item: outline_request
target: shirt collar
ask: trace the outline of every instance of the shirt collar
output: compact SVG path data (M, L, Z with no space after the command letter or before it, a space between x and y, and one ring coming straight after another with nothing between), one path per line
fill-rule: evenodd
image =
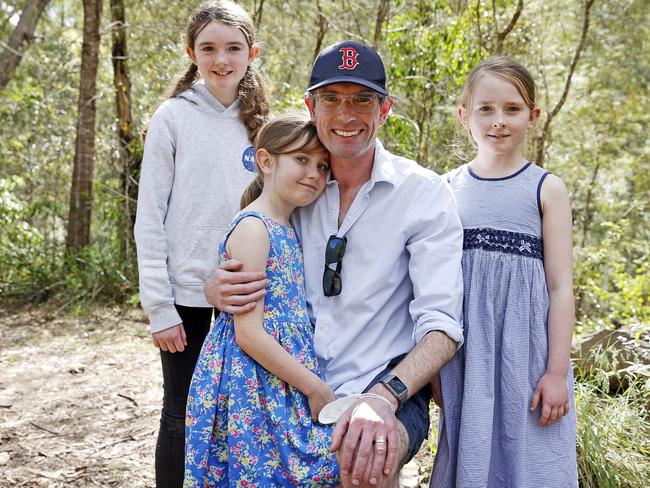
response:
M375 156L374 158L373 167L370 180L373 187L376 182L384 181L394 185L395 183L395 170L390 153L385 149L380 141L376 138Z
M371 173L369 189L373 187L377 182L384 181L393 185L395 184L395 169L389 152L384 148L382 143L377 138L375 141L375 151L373 163L373 167ZM327 183L328 185L336 181L332 178L331 173L328 176Z

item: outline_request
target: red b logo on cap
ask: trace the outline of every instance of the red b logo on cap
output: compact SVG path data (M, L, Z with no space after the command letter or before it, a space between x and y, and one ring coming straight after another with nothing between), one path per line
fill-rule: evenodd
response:
M359 64L357 60L357 53L355 49L350 47L344 47L339 50L342 54L342 64L338 66L338 69L353 69Z

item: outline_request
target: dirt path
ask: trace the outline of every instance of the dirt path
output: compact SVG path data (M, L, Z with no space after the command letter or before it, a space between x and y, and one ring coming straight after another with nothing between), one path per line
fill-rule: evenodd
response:
M133 488L154 486L153 457L162 390L157 350L152 347L144 316L140 310L95 309L85 318L62 316L53 311L36 309L2 313L0 317L0 473L0 487L88 487L92 486ZM425 477L431 462L430 449L425 445L415 461L405 467L402 485L406 487L426 486Z

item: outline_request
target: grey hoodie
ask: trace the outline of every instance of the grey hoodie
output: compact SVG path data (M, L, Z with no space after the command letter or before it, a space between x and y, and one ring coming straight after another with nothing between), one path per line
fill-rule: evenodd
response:
M209 307L204 295L204 283L218 266L218 247L226 227L239 209L239 201L243 191L254 176L255 166L246 129L239 119L239 100L226 108L199 82L177 96L162 103L151 119L145 143L139 189L135 234L137 249L141 303L149 315L151 331L158 332L182 322L173 304L197 307Z

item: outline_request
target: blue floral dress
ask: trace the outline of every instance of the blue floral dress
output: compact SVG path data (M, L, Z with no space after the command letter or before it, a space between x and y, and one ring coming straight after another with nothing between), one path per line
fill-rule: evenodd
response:
M331 427L313 424L305 395L266 370L238 347L235 338L233 315L221 313L207 337L197 363L188 397L186 423L185 488L224 487L332 486L338 484L338 469L334 455L329 451ZM301 363L320 376L313 345L313 329L306 310L302 248L293 229L284 226L256 212L241 212L232 222L219 249L221 258L226 260L226 239L243 218L252 216L263 220L269 234L270 250L266 269L269 282L265 299L263 322L264 329Z

